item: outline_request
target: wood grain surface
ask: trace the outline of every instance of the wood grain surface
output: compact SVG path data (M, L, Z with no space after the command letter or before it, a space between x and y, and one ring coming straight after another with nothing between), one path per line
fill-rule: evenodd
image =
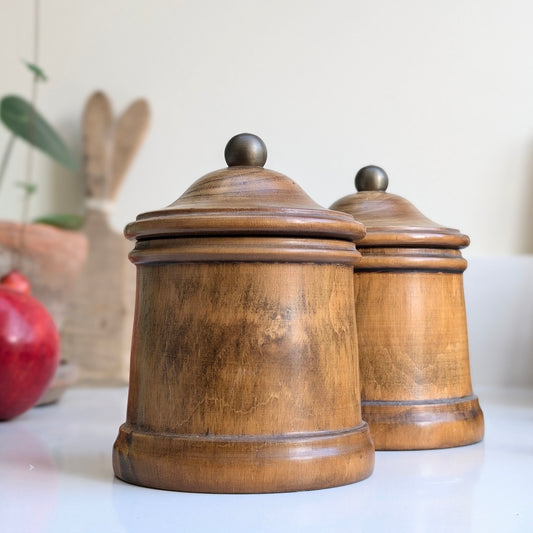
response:
M121 430L113 453L116 475L136 484L191 491L224 492L266 492L317 488L354 482L370 475L373 465L373 449L367 426L361 421L353 299L345 290L351 283L353 265L230 263L184 264L139 266L138 293L140 304L136 312L127 421Z
M413 449L438 448L468 444L481 440L483 436L483 419L477 398L473 394L471 383L465 309L461 274L441 272L360 272L356 272L356 314L358 322L362 405L363 418L370 425L376 449Z

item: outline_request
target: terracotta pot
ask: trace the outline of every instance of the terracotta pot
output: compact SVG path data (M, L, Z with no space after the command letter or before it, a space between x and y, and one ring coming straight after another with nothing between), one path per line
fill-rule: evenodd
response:
M86 237L81 233L41 224L28 224L23 228L23 224L12 221L0 221L0 275L8 271L13 267L16 254L21 248L22 241L22 257L20 267L21 272L28 277L32 285L32 294L41 301L51 314L60 330L65 316L68 299L68 295L77 279L86 260L88 249L88 242ZM21 231L24 230L24 236L21 240Z

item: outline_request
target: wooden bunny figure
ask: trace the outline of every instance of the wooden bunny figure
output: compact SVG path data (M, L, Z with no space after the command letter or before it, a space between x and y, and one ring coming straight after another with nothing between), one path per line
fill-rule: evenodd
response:
M106 384L127 383L129 370L130 346L135 294L135 267L128 262L128 255L131 245L122 234L111 228L109 220L118 192L132 161L144 138L149 122L149 107L145 99L135 100L116 121L109 100L104 92L94 92L86 103L83 118L84 160L87 187L86 220L82 229L89 241L89 252L87 262L73 293L69 312L62 331L63 352L68 359L78 364L81 383Z

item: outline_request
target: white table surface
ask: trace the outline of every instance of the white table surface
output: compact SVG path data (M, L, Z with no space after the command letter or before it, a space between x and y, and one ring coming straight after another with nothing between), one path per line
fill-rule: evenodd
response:
M429 532L533 532L533 390L508 391L476 390L485 414L486 436L483 443L455 449L411 452L377 452L374 474L366 480L346 487L298 493L255 495L217 495L168 492L129 485L114 478L111 463L111 450L119 425L124 421L127 392L126 388L71 389L57 405L32 409L17 419L0 424L0 531L5 533L74 532L108 533L121 532L271 532L298 531L327 533L340 531Z

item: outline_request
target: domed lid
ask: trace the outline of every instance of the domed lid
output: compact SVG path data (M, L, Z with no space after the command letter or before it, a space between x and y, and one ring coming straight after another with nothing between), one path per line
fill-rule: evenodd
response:
M267 157L266 146L259 137L247 133L234 136L226 145L225 156L228 167L207 174L192 184L179 199L163 209L140 214L135 221L126 226L125 234L128 238L141 240L157 237L171 237L217 235L318 237L356 241L365 235L364 226L345 213L332 211L317 204L292 180L283 174L263 168Z
M434 222L421 213L414 205L402 197L386 192L388 185L388 176L382 168L371 165L363 168L356 174L355 185L358 192L344 197L334 203L330 209L343 211L350 214L357 220L364 224L367 232L365 237L357 244L361 246L382 246L386 247L407 246L462 248L469 245L469 237L452 228L444 227Z

